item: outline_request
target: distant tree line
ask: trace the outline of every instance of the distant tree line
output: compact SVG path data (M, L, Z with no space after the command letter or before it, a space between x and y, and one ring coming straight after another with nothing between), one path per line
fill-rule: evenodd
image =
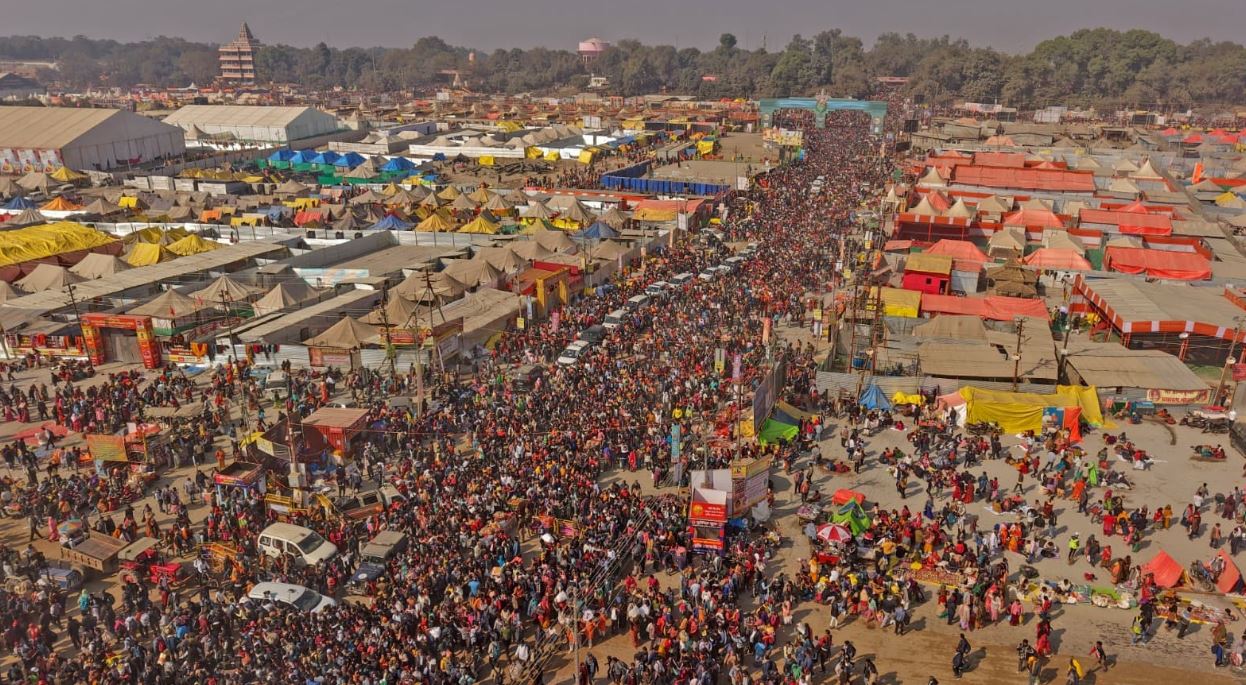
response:
M299 83L311 88L341 88L375 92L409 90L423 93L446 84L455 71L477 92L546 93L586 88L591 73L609 79L608 92L627 96L664 91L708 98L810 95L824 90L832 96L864 97L872 90L875 76L907 76L909 93L919 102L942 104L957 100L1003 103L1027 109L1062 103L1075 106L1110 105L1169 108L1246 102L1246 48L1236 43L1201 40L1182 45L1150 31L1095 28L1044 41L1028 53L1012 55L946 37L932 38L883 33L868 50L861 40L831 29L806 38L797 34L781 52L740 49L734 35L722 34L718 46L708 51L620 40L587 68L573 51L543 48L499 50L487 53L450 45L436 36L418 39L410 48L332 48L322 43L308 49L276 44L260 48L256 66L263 81ZM127 87L142 83L168 87L210 83L217 73L216 47L166 36L133 44L89 38L0 37L0 59L56 60L60 73L45 76L79 87L98 85Z

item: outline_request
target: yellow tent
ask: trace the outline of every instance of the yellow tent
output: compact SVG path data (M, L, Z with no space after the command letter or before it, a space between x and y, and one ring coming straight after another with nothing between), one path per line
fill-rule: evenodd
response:
M117 203L119 207L133 209L138 207L138 197L134 196L123 196L118 199Z
M547 161L555 162L559 161L560 157L559 153L556 151L549 151L544 154L544 159Z
M1246 207L1246 202L1231 191L1227 191L1216 197L1215 204L1221 207L1228 208L1242 208Z
M538 148L533 146L525 147L525 157L529 159L539 159L543 157L542 151Z
M400 188L392 182L385 186L380 190L381 194L387 196L391 196L397 194L400 190Z
M425 232L448 232L454 230L454 224L443 212L437 211L432 213L426 218L415 226L415 230Z
M522 127L520 123L512 120L503 120L498 122L499 128L508 133L512 133L521 129Z
M1044 408L1080 407L1082 417L1091 425L1100 426L1104 424L1096 389L1092 386L1057 386L1055 394L1016 393L965 386L958 393L965 399L967 408L966 421L971 423L984 422L995 422L1007 433L1018 433L1029 430L1041 430Z
M146 266L174 259L178 256L161 245L153 243L137 242L130 247L128 253L124 258L127 263L136 267Z
M20 263L44 258L63 253L89 249L115 242L116 238L108 234L75 222L63 221L50 224L37 225L9 231L0 232L0 266Z
M167 249L171 252L180 256L186 256L194 254L198 254L218 249L224 246L219 243L210 240L206 240L196 235L192 234L182 238L168 245Z
M68 200L62 196L58 196L41 206L39 210L56 211L74 211L82 208L81 206Z
M485 234L492 235L497 234L500 228L498 224L489 221L482 216L478 216L467 224L459 228L458 233L477 234Z
M483 166L493 166L495 163L494 157L491 155L485 155L478 158L478 163Z
M583 150L579 153L578 160L579 162L585 164L589 164L593 161L594 153L590 150Z
M458 198L460 194L458 190L453 185L449 185L441 191L436 194L438 198L447 201L452 201Z
M922 297L920 292L887 287L883 287L881 297L884 311L883 315L908 318L917 318ZM874 302L878 296L878 288L873 286L870 290L870 304Z
M697 151L701 156L714 154L716 150L717 145L716 141L710 141L702 140L697 143Z
M64 183L72 183L78 181L88 179L87 175L70 169L63 166L48 175L52 179Z

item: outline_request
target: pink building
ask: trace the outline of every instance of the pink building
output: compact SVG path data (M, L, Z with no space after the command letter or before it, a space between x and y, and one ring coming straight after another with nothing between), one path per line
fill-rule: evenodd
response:
M220 81L238 84L254 84L256 80L254 61L255 52L261 44L253 36L247 24L244 22L237 37L231 42L221 46L218 51L220 67Z
M609 43L597 37L592 37L578 43L578 53L582 61L586 64L590 63L598 58L604 52L612 46Z

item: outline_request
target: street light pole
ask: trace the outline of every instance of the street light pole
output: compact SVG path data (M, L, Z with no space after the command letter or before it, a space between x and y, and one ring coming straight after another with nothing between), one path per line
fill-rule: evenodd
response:
M1230 341L1229 352L1222 370L1214 398L1217 402L1224 390L1230 366L1236 363L1234 356L1235 348L1241 333L1243 317L1239 316L1234 319L1236 324L1234 330L1233 337Z

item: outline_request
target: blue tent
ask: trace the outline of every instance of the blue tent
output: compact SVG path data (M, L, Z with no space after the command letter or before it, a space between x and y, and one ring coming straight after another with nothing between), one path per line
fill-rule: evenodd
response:
M892 405L886 395L877 384L872 383L863 393L859 402L865 408L871 410L882 410L884 411L892 409Z
M389 172L404 171L413 169L417 166L408 159L404 157L393 157L386 162L379 170Z
M332 165L338 160L339 156L336 152L330 151L325 151L315 155L312 159L308 160L313 164Z
M19 196L11 199L3 208L7 210L16 210L35 209L39 206L35 202L25 197Z
M270 206L264 210L266 215L270 221L277 221L281 219L292 215L292 209L284 206Z
M439 152L434 154L432 161L445 161L447 158L445 154Z
M361 155L354 152L349 152L340 156L333 164L338 167L353 168L361 164L367 160Z
M370 229L383 230L405 230L410 228L414 225L405 221L392 214L389 214L369 227Z
M309 149L303 149L293 154L288 161L293 164L305 164L314 163L314 159L317 155L316 151Z
M613 228L601 221L597 221L589 227L576 233L574 237L585 239L601 240L614 238L619 235Z
M280 149L271 154L268 158L268 161L273 162L288 162L295 154L293 150L287 149Z

